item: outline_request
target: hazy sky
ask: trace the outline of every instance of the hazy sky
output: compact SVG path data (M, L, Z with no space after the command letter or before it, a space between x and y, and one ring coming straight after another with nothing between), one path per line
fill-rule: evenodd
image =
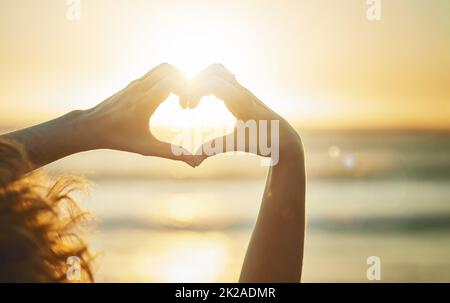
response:
M366 17L367 0L351 0L233 1L208 1L81 0L81 20L69 21L66 17L66 0L0 0L0 124L28 123L61 114L69 110L93 106L154 66L165 61L172 63L191 74L211 63L222 62L234 72L239 80L270 106L293 121L308 127L427 127L450 127L450 0L382 0L381 21L368 21Z

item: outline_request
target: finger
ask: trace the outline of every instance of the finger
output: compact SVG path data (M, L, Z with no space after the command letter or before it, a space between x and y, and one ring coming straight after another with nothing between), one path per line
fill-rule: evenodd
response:
M131 82L128 87L134 88L138 88L142 86L142 82L147 78L152 76L156 74L157 75L161 73L169 68L170 64L166 63L163 63L153 68L145 74L139 78Z
M234 74L230 71L222 64L217 63L212 65L205 70L205 74L213 74L226 81L235 86L241 90L245 91L250 94L248 95L254 96L250 91L238 82Z
M239 119L243 110L243 109L249 107L245 105L253 102L249 99L248 99L244 92L232 84L213 74L207 75L204 74L195 80L195 84L191 86L190 91L191 96L189 106L194 107L199 103L201 99L205 96L213 95L222 100L223 100L227 108Z
M203 97L209 95L214 95L218 98L223 100L230 111L235 115L239 113L238 105L241 104L245 107L245 102L250 103L252 102L249 96L248 91L241 86L236 80L235 76L222 64L215 63L211 65L199 73L194 79L191 86L191 96L189 101L189 105L191 108L195 108Z
M271 109L251 92L251 91L238 82L234 74L230 71L222 64L214 64L211 68L211 72L213 72L219 77L230 83L235 86L240 90L242 91L248 96L252 98L252 101L259 105L263 106L266 110L271 111Z
M237 80L234 74L230 71L222 64L217 63L210 66L203 71L203 73L205 76L215 75L220 78L228 82L233 85L238 89L254 99L253 101L263 106L267 109L271 110L249 90L237 81Z
M197 165L200 165L203 161L212 156L224 153L235 152L242 152L260 155L258 144L258 136L250 137L252 135L246 130L243 132L239 132L236 128L233 133L221 137L217 137L204 143L195 153L196 157Z
M234 135L230 134L225 136L215 138L204 143L202 145L196 152L195 155L197 156L196 161L196 165L198 166L205 160L210 157L223 153L235 151L236 147L234 146L230 147L230 143L228 143L228 147L226 142L234 142Z
M214 75L218 76L223 79L230 82L234 82L236 79L234 74L226 68L223 64L216 63L209 66L198 74L199 77L206 76Z
M172 72L178 72L179 70L175 67L172 65L168 63L163 63L159 65L152 69L140 78L139 80L144 80L148 78L160 78L164 76L166 74Z
M237 81L235 75L230 72L223 64L213 64L201 72L196 79L197 86L204 82L206 86L209 81L214 81L215 77L223 80L228 85L221 85L222 88L229 87L225 89L231 94L238 92L241 99L238 99L240 104L234 104L242 106L240 113L250 118L252 115L252 111L256 108L264 108L269 116L275 113L251 92ZM199 96L196 95L192 97L190 102L192 107L198 106L197 105L203 96L201 93ZM229 99L220 98L216 93L216 97L225 101L225 104L232 113L237 114L237 112L233 112L233 109ZM229 90L232 86L235 90ZM234 110L238 111L237 106Z
M144 104L144 110L148 111L149 113L153 113L160 104L169 97L170 93L173 93L177 95L184 95L187 88L187 84L184 78L185 77L181 77L177 74L172 74L167 76L158 82L154 84L151 88L146 91L140 101Z
M138 89L146 91L165 78L169 76L175 76L181 78L187 78L185 74L175 67L167 63L163 63L152 70L138 80L135 86Z
M180 146L172 144L165 142L159 141L155 147L155 143L152 144L152 151L151 155L163 158L168 159L185 162L192 167L196 167L199 157L193 155L187 150Z
M188 108L189 98L187 94L179 96L179 103L181 107L185 109Z
M198 73L195 78L191 81L190 85L190 89L186 96L183 96L183 98L180 98L180 105L184 108L193 108L197 107L201 99L205 96L214 94L214 92L208 88L205 82L212 76L220 76L220 73L226 74L226 69L223 65L219 64L212 64Z

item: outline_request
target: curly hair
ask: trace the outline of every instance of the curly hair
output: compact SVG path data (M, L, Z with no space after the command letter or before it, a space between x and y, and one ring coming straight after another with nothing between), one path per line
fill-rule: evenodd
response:
M32 165L28 159L25 151L20 144L10 141L0 139L0 282L73 282L68 273L71 269L70 260L77 260L77 281L92 282L93 278L91 267L91 256L87 246L80 235L80 225L88 220L88 214L82 211L71 195L74 191L85 189L87 184L81 179L72 177L62 177L53 182L41 172L32 172Z

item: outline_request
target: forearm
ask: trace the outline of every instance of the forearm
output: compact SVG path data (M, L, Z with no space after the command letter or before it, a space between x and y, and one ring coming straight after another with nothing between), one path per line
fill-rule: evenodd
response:
M87 136L89 127L84 117L84 112L80 111L73 111L61 117L41 124L24 129L12 132L1 136L3 138L15 141L21 144L25 149L32 164L34 169L38 168L62 158L80 152L92 149L93 145Z
M248 248L240 278L240 282L299 282L301 278L305 227L305 194L306 184L304 155L300 140L294 144L289 144L289 150L280 150L280 162L270 170L262 203L257 222Z

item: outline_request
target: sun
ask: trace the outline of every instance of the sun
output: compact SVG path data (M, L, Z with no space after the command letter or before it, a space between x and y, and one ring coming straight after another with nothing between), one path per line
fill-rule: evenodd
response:
M168 22L164 20L163 26L158 32L155 40L158 44L157 49L152 51L158 57L165 59L165 61L179 68L190 77L194 76L201 70L214 63L221 63L232 68L243 66L244 60L240 48L243 44L238 37L231 32L224 22L214 19L206 19L208 15L207 11L196 16L186 16L179 12L176 14L177 22ZM204 26L210 22L211 26Z
M193 78L198 72L212 64L217 63L221 63L227 66L241 66L241 58L238 53L234 53L233 39L228 39L225 31L219 33L215 31L203 28L200 30L195 24L189 23L185 28L180 30L180 27L166 28L160 32L158 39L159 43L158 48L164 61L169 63L175 66L185 73L188 77ZM162 103L151 118L150 127L159 139L167 141L172 134L165 135L163 134L177 129L189 129L193 131L197 131L201 128L219 128L224 129L224 133L228 133L232 131L236 121L235 117L230 113L222 101L210 96L203 98L198 107L192 110L182 109L179 104L176 96L172 95L169 99Z
M218 40L216 41L206 33L193 33L186 35L178 33L165 41L168 44L165 50L165 56L168 62L179 68L181 70L190 78L194 77L197 73L211 64L225 61L230 61L231 58L226 54L227 47L223 41Z

